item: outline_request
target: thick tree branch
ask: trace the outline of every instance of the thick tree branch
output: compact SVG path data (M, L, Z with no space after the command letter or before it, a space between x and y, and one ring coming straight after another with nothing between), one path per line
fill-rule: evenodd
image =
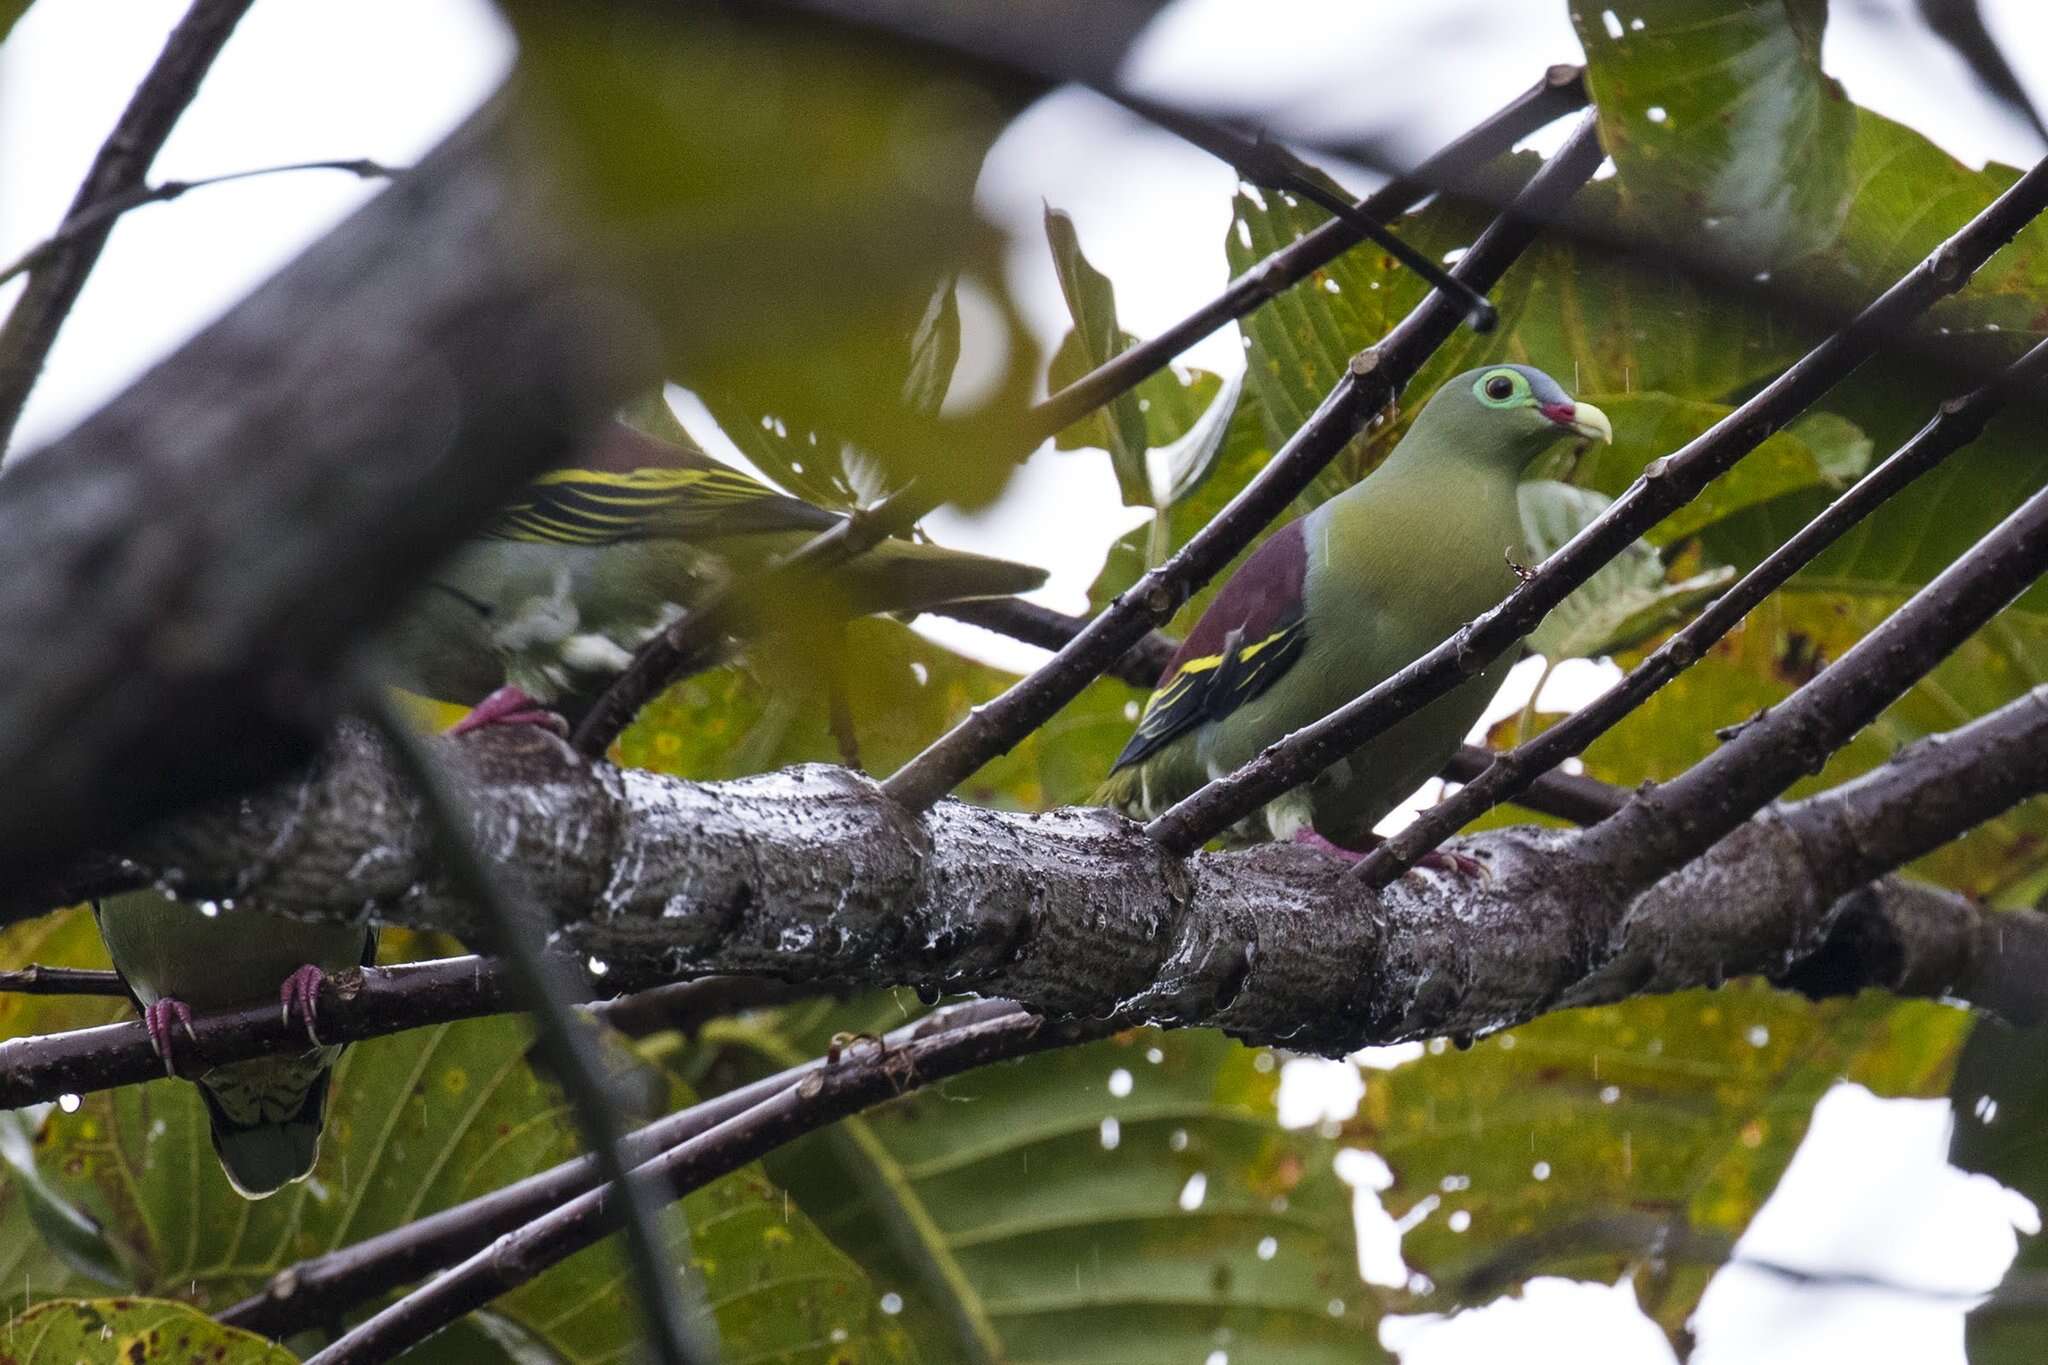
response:
M1485 810L1513 796L1525 782L1579 753L1690 666L1772 592L1885 501L1977 437L2012 392L2024 390L2048 372L2048 342L2035 347L1995 383L1948 402L1915 436L1851 487L1607 691L1541 735L1498 757L1487 769L1373 851L1360 864L1356 874L1374 885L1384 885Z
M884 790L908 810L922 810L1039 727L1221 569L1302 491L1322 468L1399 393L1459 323L1458 304L1434 291L1379 343L1358 357L1311 417L1224 509L1163 564L1143 576L1050 661L966 718L886 780ZM1536 236L1535 221L1550 215L1588 180L1602 159L1593 118L1589 114L1562 150L1537 173L1511 210L1489 226L1453 272L1477 289L1490 288Z
M1300 784L1481 670L1513 646L1550 610L1623 549L1702 490L1873 355L1881 339L1898 331L1938 300L1960 289L1984 263L2048 205L2048 161L2042 161L1861 313L1714 426L1678 451L1651 462L1641 477L1502 602L1432 650L1337 711L1274 744L1236 772L1194 793L1152 821L1147 832L1171 850L1195 849L1267 802Z
M590 280L576 228L550 202L546 158L520 135L504 99L66 438L13 464L0 480L0 688L0 861L16 886L146 817L277 774L318 748L339 693L332 683L348 643L399 601L441 549L471 529L522 480L557 459L654 371L644 320Z
M111 217L90 221L107 201L116 201L141 186L148 169L253 0L195 0L129 101L73 199L60 237L81 219L89 222L38 266L0 331L0 453L7 451L16 424L59 331L98 258L112 227Z
M1526 829L1496 830L1461 841L1494 875L1469 885L1413 876L1375 895L1344 877L1342 865L1295 846L1174 859L1110 813L1076 809L1025 817L949 802L912 817L866 779L821 765L708 786L581 762L548 735L517 732L443 744L445 760L470 790L482 847L522 870L535 897L558 917L566 944L624 969L911 986L1003 996L1054 1017L1096 1016L1123 1005L1155 1023L1218 1025L1244 1038L1326 1050L1501 1026L1551 1007L1632 943L1615 925L1683 925L1640 946L1666 990L1745 973L1778 974L1824 938L1835 900L1865 884L1870 866L1916 854L1863 827L1857 864L1807 844L1800 811L1853 812L1872 797L1819 798L1752 821L1683 871L1638 895L1579 836ZM237 894L284 913L353 917L368 900L386 919L474 933L474 911L434 870L404 786L373 742L346 731L319 774L251 799L192 814L139 840L128 852L147 867L182 869L194 894ZM1987 913L1947 894L1892 881L1864 905L1905 957L1863 984L1973 998L1996 973L1979 926L1994 920L2010 954L2031 951L2039 920ZM1931 762L1908 752L1895 766L1884 799L1926 791ZM1931 798L1915 839L1952 838L1982 809L1943 813ZM2048 781L2035 735L2008 742L2024 784ZM1955 734L1950 743L2015 725L2011 706ZM2001 999L2000 1008L2026 1018L2030 1005Z

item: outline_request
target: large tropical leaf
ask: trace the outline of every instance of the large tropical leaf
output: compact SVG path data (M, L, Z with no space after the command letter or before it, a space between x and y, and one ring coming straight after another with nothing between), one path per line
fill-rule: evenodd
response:
M1349 1193L1333 1173L1334 1144L1312 1134L1284 1131L1275 1120L1275 1058L1208 1032L1139 1032L974 1073L901 1099L798 1144L771 1160L770 1169L820 1225L891 1291L932 1359L1118 1365L1164 1365L1225 1355L1281 1365L1380 1359L1372 1333L1379 1306L1358 1276ZM904 1016L895 998L864 1007L800 1011L722 1028L717 1045L774 1067L821 1047L834 1027L890 1028Z
M188 1305L171 1301L124 1298L56 1300L37 1304L0 1327L0 1365L80 1365L100 1361L132 1365L294 1365L295 1355L257 1336L218 1324Z

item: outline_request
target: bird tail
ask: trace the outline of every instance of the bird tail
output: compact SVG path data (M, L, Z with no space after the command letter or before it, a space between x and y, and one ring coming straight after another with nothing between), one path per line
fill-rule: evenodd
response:
M247 1199L263 1198L311 1173L316 1163L332 1069L330 1050L322 1049L297 1059L262 1058L215 1068L197 1084L209 1114L212 1144L232 1187Z
M1014 595L1040 587L1047 579L1046 571L1035 566L907 540L889 539L835 571L858 613L922 611L954 602Z
M1144 819L1142 773L1138 764L1117 769L1098 787L1086 804L1115 810L1133 818Z

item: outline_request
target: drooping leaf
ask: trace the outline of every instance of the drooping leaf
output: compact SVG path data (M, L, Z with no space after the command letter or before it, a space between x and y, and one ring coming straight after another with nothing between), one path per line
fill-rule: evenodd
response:
M298 1356L255 1335L218 1324L187 1304L158 1299L58 1299L35 1305L0 1327L0 1365L84 1365L88 1362L118 1362L122 1365L294 1365Z
M1324 1138L1279 1128L1273 1107L1278 1071L1271 1056L1210 1033L1137 1031L1100 1044L1063 1050L972 1073L892 1103L785 1150L769 1166L823 1229L904 1302L903 1314L933 1359L1138 1365L1208 1359L1215 1350L1280 1365L1381 1359L1371 1336L1378 1305L1358 1278L1348 1192L1331 1171L1336 1148ZM738 1024L719 1035L722 1046L757 1052L766 1067L821 1049L832 1027L887 1028L903 1017L897 1002L883 999L861 1020L858 1007L786 1014L782 1024Z
M1734 570L1719 565L1671 582L1664 559L1651 544L1639 540L1601 569L1549 613L1527 639L1528 647L1552 661L1603 656L1625 650L1687 615L1721 591L1734 578ZM1529 481L1518 488L1523 532L1534 563L1541 563L1601 513L1612 501L1601 493L1551 481Z
M1205 416L1216 420L1215 405L1222 381L1213 373L1170 366L1158 371L1057 434L1059 449L1097 447L1107 450L1126 506L1152 506L1170 498L1178 474L1169 472L1166 489L1157 489L1147 453L1184 441ZM1070 217L1048 207L1045 217L1047 236L1056 269L1074 324L1054 353L1048 379L1050 389L1059 390L1133 346L1138 339L1118 326L1113 283L1084 257ZM1218 419L1228 421L1227 408Z

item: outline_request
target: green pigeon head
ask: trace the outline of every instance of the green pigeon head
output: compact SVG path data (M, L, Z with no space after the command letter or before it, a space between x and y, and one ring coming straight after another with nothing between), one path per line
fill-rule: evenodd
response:
M1416 418L1404 446L1413 443L1430 452L1455 451L1468 458L1505 462L1517 475L1534 458L1562 438L1612 441L1612 426L1606 415L1593 405L1576 400L1545 372L1530 366L1504 363L1469 370L1441 384Z

